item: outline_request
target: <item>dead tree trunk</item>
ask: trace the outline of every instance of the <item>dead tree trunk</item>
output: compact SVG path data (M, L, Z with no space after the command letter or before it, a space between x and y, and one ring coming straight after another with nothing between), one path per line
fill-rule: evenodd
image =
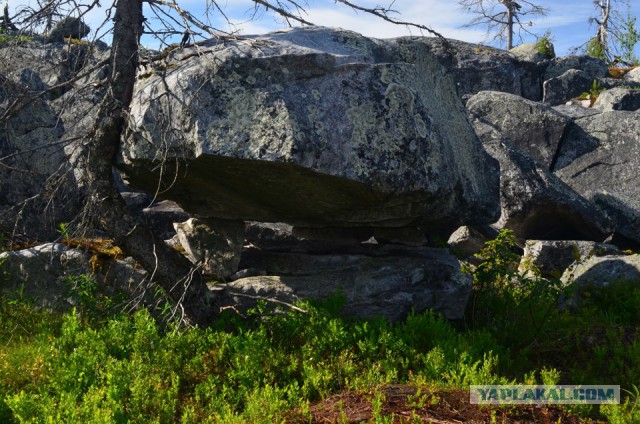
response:
M602 50L607 59L611 60L611 53L609 47L608 41L609 31L609 20L611 12L611 0L603 0L598 3L598 6L601 10L601 18L595 20L598 26L597 32L596 36L597 42Z
M513 7L512 2L508 2L507 5L507 50L511 50L513 47L513 37L514 27L513 29L514 21L514 11Z
M192 272L190 264L177 252L167 246L163 240L158 240L146 224L130 212L116 187L112 173L113 161L118 149L132 97L138 63L139 42L143 27L142 0L117 0L112 47L110 59L110 73L107 92L100 107L92 137L88 140L85 169L89 192L86 215L93 217L126 253L132 256L153 275L154 279L179 306L184 312L184 318L190 323L204 325L210 320L211 312L206 303L208 289L198 273Z

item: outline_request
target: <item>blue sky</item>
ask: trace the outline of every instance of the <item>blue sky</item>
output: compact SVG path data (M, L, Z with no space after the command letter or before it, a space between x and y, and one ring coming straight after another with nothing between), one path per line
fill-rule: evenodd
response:
M541 35L549 29L558 55L567 55L571 49L584 44L594 32L594 28L589 25L588 19L595 14L592 0L572 0L558 1L540 0L536 3L550 10L548 15L534 19L531 30ZM473 17L458 5L457 1L427 0L396 0L392 7L399 12L398 19L410 21L428 26L448 37L471 42L488 42L485 31L481 28L464 28L464 24ZM377 18L361 12L357 14L348 8L337 5L331 0L307 0L306 5L307 15L306 19L320 25L350 29L372 37L385 38L412 34L419 35L417 31L386 23ZM211 23L225 30L238 30L244 34L256 34L284 28L286 24L280 19L264 13L257 14L259 19L251 20L254 10L254 3L250 0L221 0L217 2L234 24L232 28L216 14L211 16ZM204 17L206 0L178 0L179 5L196 16ZM94 29L105 15L104 8L91 13L88 17L89 23ZM386 0L353 0L364 6L373 7L386 4ZM631 0L631 13L640 18L640 0ZM14 7L34 0L9 0L10 6ZM617 0L621 10L626 12L625 1ZM534 37L526 36L524 42L535 41ZM108 6L110 0L101 0L102 6ZM640 56L640 46L636 46L636 55ZM0 0L0 5L4 4L8 0ZM499 43L488 43L497 47ZM305 5L304 0L298 2Z

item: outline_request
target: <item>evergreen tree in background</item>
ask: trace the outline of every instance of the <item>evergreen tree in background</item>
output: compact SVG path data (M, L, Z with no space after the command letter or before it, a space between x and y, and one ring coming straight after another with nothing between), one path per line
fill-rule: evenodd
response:
M586 43L585 51L588 55L602 59L612 63L619 63L627 66L638 65L638 59L634 53L634 49L638 42L640 33L636 27L636 17L632 15L630 1L602 0L594 0L594 6L597 12L597 16L590 18L589 22L596 27L596 34ZM621 7L626 8L625 13L620 12Z

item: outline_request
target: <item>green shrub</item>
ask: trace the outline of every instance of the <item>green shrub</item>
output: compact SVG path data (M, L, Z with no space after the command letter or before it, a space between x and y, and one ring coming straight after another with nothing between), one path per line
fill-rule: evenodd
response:
M10 43L20 44L33 40L33 37L22 35L15 36L7 34L4 34L0 33L0 46Z
M588 41L586 45L585 52L587 55L598 59L607 60L606 52L606 48L602 45L597 37L593 37Z
M521 259L516 252L517 246L514 234L509 230L502 230L494 240L487 242L485 247L477 256L483 260L473 272L474 289L467 317L471 329L485 330L496 336L500 344L518 349L524 348L537 338L544 336L544 331L556 311L555 305L562 291L561 281L541 278L538 271L533 267L519 270Z
M547 57L555 57L555 53L552 42L551 36L551 32L547 31L543 36L538 38L536 42L536 48L538 53Z
M107 313L100 305L108 301L95 296L97 285L86 276L70 277L71 296L75 296L78 308L62 316L39 308L18 293L0 299L0 422L141 422L282 422L293 407L308 412L311 403L343 390L362 390L390 383L466 388L469 384L556 383L577 384L600 383L621 384L626 391L624 405L597 407L570 406L571 410L586 417L599 413L614 422L637 422L638 413L637 383L640 379L640 286L632 282L582 290L573 309L557 307L558 296L572 294L557 281L543 280L534 268L521 269L514 233L503 231L480 252L481 262L472 272L475 285L465 323L455 325L432 312L412 313L402 322L391 324L381 319L362 321L339 318L341 295L321 304L300 303L297 311L273 313L260 304L249 319L227 313L210 328L179 328L160 324L144 309L131 315Z

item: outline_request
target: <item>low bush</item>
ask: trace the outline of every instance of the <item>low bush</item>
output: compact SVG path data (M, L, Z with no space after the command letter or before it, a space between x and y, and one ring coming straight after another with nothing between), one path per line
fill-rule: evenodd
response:
M543 280L532 269L518 271L519 256L514 253L514 235L504 231L479 254L485 259L474 271L474 293L465 322L451 323L430 312L409 315L405 321L393 325L381 319L365 321L349 320L334 316L340 296L322 304L299 303L300 312L274 313L260 304L249 318L227 312L210 329L186 328L160 324L147 310L104 317L105 299L91 300L92 286L85 276L75 281L78 309L62 315L40 309L19 294L0 297L0 422L142 422L242 422L269 423L285 421L293 408L304 417L311 404L335 393L350 390L366 390L383 385L401 383L424 387L446 387L466 390L470 384L509 384L513 383L620 384L625 391L625 404L598 408L575 406L570 409L583 416L606 418L614 422L637 422L640 418L637 383L640 379L640 287L629 282L591 290L572 311L560 309L556 301L564 290L559 282Z

